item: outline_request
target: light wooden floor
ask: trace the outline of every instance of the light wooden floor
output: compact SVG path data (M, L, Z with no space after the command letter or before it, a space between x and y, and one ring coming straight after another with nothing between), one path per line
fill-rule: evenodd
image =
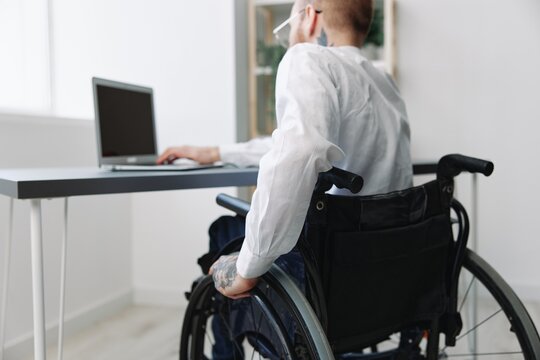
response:
M179 337L183 314L183 310L179 308L140 306L132 306L104 321L99 322L85 330L73 335L66 337L65 342L63 359L68 360L178 360ZM57 359L57 346L48 348L47 359ZM30 356L27 360L34 359Z
M65 343L64 360L169 360L178 359L179 337L183 311L179 308L142 306L133 306L104 321L100 322L81 332L67 337ZM537 326L540 324L540 304L527 304L527 307ZM56 347L50 347L48 351L47 359L56 359L57 355ZM497 342L504 344L505 339L498 339ZM499 360L502 357L494 357ZM482 358L486 359L490 356Z

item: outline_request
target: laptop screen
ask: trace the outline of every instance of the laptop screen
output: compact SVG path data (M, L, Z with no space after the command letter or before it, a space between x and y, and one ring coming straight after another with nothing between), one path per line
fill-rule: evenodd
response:
M156 155L156 149L154 127L152 93L114 87L98 84L96 88L96 96L99 127L101 142L101 156L106 157L111 157L141 155Z

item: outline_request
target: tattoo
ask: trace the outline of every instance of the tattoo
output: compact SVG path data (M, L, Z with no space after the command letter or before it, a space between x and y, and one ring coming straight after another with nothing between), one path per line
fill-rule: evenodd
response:
M319 45L324 46L328 46L328 42L327 35L324 29L322 29L321 32L320 36L317 39L318 46Z
M217 289L230 287L233 283L237 275L236 264L238 257L238 255L221 256L218 261L213 265L213 279Z

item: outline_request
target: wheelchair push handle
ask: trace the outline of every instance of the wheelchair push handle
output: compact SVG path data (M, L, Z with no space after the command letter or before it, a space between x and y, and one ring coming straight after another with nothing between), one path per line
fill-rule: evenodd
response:
M243 217L246 217L250 209L250 204L247 202L238 198L226 194L220 193L216 198L217 204L229 210L230 210Z
M458 175L463 171L467 171L471 173L480 173L486 176L490 176L494 170L494 166L493 162L476 158L466 156L459 154L452 154L444 156L440 159L437 168L437 178L450 179Z
M334 167L332 169L326 172L319 174L319 178L316 187L316 192L324 192L330 189L334 185L341 189L345 188L354 193L358 193L362 189L364 182L363 178L356 174Z

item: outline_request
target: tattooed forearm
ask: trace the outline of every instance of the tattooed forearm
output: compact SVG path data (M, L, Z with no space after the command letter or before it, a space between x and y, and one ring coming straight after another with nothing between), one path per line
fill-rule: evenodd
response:
M231 255L229 256L222 256L213 266L213 278L216 288L222 288L224 289L231 286L235 279L237 274L236 267L236 262L239 255Z

